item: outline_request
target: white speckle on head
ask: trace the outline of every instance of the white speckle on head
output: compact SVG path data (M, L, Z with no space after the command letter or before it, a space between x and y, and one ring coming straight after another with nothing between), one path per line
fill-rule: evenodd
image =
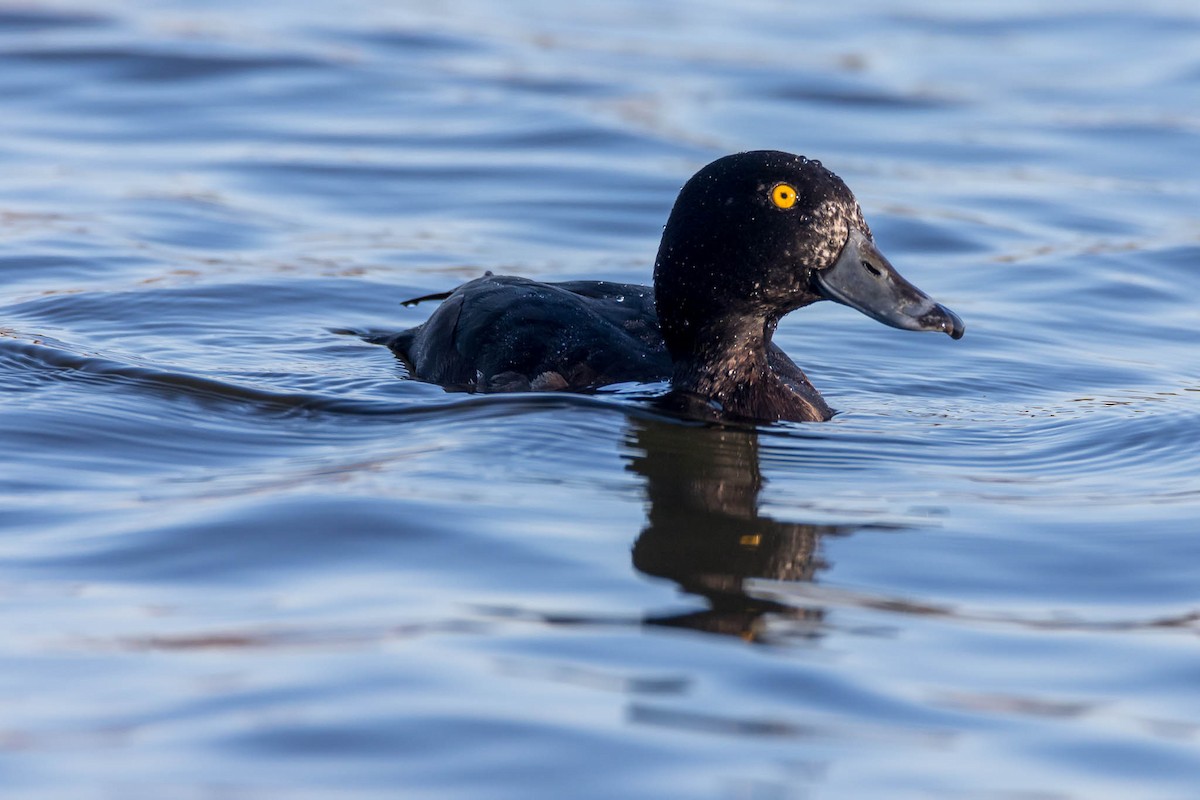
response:
M870 235L858 205L851 200L848 205L844 200L828 199L818 204L812 212L810 226L814 233L813 256L813 263L818 269L832 265L840 254L849 236L851 226L859 227Z

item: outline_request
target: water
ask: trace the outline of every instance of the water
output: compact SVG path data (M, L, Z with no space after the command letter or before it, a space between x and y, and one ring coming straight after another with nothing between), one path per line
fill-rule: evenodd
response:
M1193 3L836 3L502 3L78 3L0 5L0 600L0 781L6 797L199 798L1186 798L1200 781L1196 656L1200 609L1200 14ZM966 319L963 341L892 330L827 303L785 319L777 338L840 413L831 423L725 430L683 425L655 415L638 386L588 396L465 396L407 380L389 353L332 331L408 327L430 312L398 303L492 270L548 278L647 282L660 230L678 187L697 167L724 153L768 146L820 158L855 189L883 249L905 275Z

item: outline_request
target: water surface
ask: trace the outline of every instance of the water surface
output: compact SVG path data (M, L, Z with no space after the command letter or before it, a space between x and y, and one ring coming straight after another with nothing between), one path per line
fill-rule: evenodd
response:
M585 8L536 2L114 3L0 4L0 600L0 783L10 797L846 798L1185 798L1200 784L1200 693L1196 688L1200 560L1200 15L1192 3L883 3L611 3ZM551 279L648 281L659 234L679 185L704 163L724 153L767 146L820 158L855 190L882 248L901 271L967 320L964 340L897 332L831 303L792 314L776 336L840 413L830 424L715 429L655 414L644 398L662 387L624 387L590 396L469 396L410 381L390 354L336 330L404 328L430 313L398 303L493 270Z

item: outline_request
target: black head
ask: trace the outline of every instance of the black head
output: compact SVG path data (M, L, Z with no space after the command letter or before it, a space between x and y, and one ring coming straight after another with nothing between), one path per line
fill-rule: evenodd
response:
M698 357L699 350L711 349L714 340L756 331L768 342L777 321L787 312L822 299L834 299L894 326L922 330L943 330L958 338L963 323L899 276L877 249L855 198L843 181L815 160L777 151L753 151L722 157L700 170L682 189L666 224L655 267L656 304L666 342L675 360Z

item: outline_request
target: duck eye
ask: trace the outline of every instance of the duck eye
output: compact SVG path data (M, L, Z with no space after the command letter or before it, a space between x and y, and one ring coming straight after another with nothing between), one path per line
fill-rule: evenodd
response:
M797 198L797 194L794 187L785 183L775 185L771 192L771 199L775 206L782 209L787 209L792 207L795 203Z

